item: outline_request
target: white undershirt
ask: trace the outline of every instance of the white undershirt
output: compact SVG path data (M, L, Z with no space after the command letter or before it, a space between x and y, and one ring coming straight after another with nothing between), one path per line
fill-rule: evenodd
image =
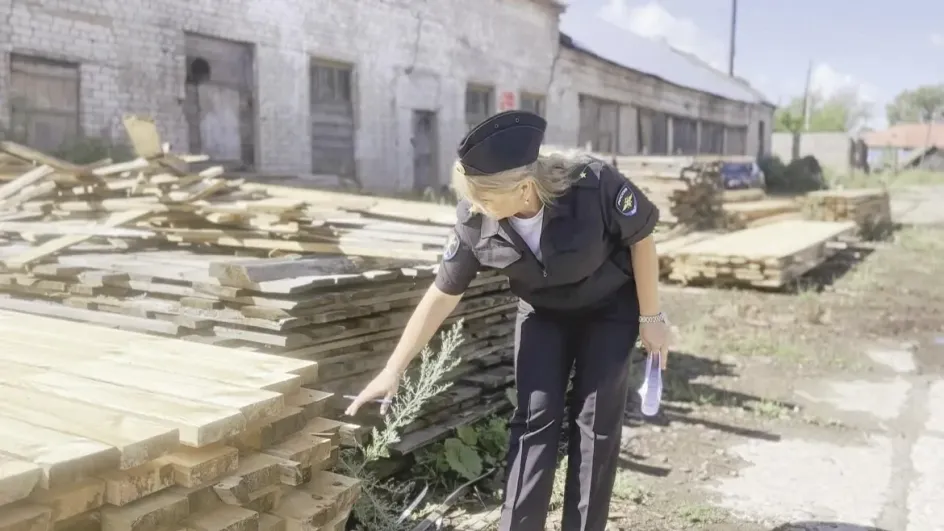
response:
M543 225L544 208L542 206L541 210L535 215L529 218L521 218L514 216L510 217L509 221L513 228L525 242L538 260L542 261L543 259L540 247L540 241Z

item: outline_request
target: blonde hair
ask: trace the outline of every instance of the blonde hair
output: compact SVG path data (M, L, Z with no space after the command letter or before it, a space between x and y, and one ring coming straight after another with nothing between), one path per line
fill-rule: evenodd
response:
M482 194L499 194L511 192L516 187L529 180L534 184L536 194L543 205L550 204L555 199L565 193L578 179L582 178L581 173L576 170L592 161L591 157L584 153L576 150L550 150L542 147L541 153L535 162L524 166L488 175L466 175L463 165L457 160L453 168L451 179L452 187L459 197L468 200L471 204L471 211L481 213L482 209L478 205Z

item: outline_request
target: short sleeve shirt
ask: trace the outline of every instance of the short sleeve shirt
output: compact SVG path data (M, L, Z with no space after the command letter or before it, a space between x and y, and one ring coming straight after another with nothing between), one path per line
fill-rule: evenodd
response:
M533 306L564 309L583 307L613 292L632 278L630 247L650 235L659 219L659 210L639 188L610 166L599 160L576 168L580 174L570 190L546 206L540 245L543 261L537 259L507 220L495 220L469 211L469 204L463 200L457 207L457 221L445 246L435 282L440 291L455 295L463 293L481 269L495 269L508 276L512 291Z

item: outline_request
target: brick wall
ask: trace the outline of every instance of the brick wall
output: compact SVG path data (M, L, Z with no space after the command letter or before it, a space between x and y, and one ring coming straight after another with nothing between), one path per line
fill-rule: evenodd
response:
M8 119L9 52L81 63L82 123L86 135L109 134L121 140L120 118L124 112L149 113L156 118L166 139L178 149L186 149L188 142L183 106L185 71L184 31L255 44L256 118L256 158L259 171L278 173L306 173L310 170L308 68L312 55L355 64L355 101L358 124L354 149L359 174L364 183L379 190L412 187L411 113L413 109L437 110L441 176L445 183L456 144L464 133L465 84L470 81L495 86L496 96L504 91L545 92L557 43L557 12L544 0L235 0L227 2L169 0L0 0L0 121Z
M311 167L309 103L309 62L312 56L354 64L355 156L358 174L365 185L378 190L409 189L413 183L411 116L414 108L438 112L438 164L441 182L447 182L456 144L465 132L465 89L468 82L493 86L496 111L503 92L547 95L548 143L576 145L579 123L577 97L580 92L673 113L748 127L748 153L757 152L759 120L765 120L769 139L771 119L767 108L722 100L696 91L675 87L568 49L558 49L557 10L544 0L231 0L225 12L214 8L222 3L205 0L0 0L0 24L11 31L0 31L0 123L8 119L9 52L81 63L82 124L85 134L124 139L119 120L125 112L152 114L166 138L178 150L188 149L188 128L184 114L185 32L254 44L255 100L255 160L259 172L309 174ZM620 148L630 154L636 147L635 109L627 106L621 112Z

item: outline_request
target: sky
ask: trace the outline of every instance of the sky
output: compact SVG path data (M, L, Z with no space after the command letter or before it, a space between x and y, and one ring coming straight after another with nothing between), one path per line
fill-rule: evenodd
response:
M868 126L885 127L885 104L902 91L926 84L944 83L944 0L739 0L738 5L735 74L748 80L774 103L785 104L793 97L802 94L808 69L812 63L812 85L825 96L840 90L852 89L872 105L873 115ZM727 72L732 0L568 0L569 9L589 10L622 29L653 40L663 39L671 46L693 54Z

